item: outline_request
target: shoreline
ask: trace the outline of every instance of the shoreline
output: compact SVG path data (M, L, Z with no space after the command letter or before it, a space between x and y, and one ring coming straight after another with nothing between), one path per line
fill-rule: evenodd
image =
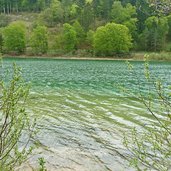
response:
M103 61L144 61L144 58L145 54L149 55L149 61L160 61L171 62L171 53L166 54L168 55L167 57L163 56L163 53L147 53L141 52L143 53L135 53L131 54L131 56L120 57L116 56L110 57L95 57L87 56L83 57L79 56L58 56L46 54L47 55L39 55L35 56L29 55L15 55L5 54L1 57L4 58L12 58L31 59L50 59L67 60L91 60L96 61L94 60Z
M100 60L105 61L103 60L116 61L127 61L125 60L132 61L143 61L143 59L127 58L120 58L104 57L73 57L75 56L71 57L58 57L50 56L52 57L48 56L4 56L1 58L12 58L16 59L14 58L29 59L54 59L65 60L69 59L67 60Z

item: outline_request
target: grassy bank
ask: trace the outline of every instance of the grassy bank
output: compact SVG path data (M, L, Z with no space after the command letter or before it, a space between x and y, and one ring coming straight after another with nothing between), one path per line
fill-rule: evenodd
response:
M148 55L149 56L149 60L152 61L171 61L171 53L169 52L136 52L132 54L134 60L143 60L145 55Z
M111 57L108 56L104 57L98 57L88 54L83 54L85 55L79 54L80 55L74 54L64 54L59 55L51 54L37 55L31 55L23 54L19 55L11 54L4 54L3 57L6 58L16 58L14 57L21 58L43 58L60 59L74 59L91 60L128 60L143 61L144 59L144 55L148 54L147 55L149 56L149 60L152 61L171 61L171 53L165 52L156 53L152 52L133 52L128 55L120 56L116 56L118 55Z

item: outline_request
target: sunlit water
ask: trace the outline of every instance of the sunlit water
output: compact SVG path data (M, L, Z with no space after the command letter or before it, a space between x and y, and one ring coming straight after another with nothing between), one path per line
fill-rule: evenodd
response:
M141 102L135 100L134 96L137 96L139 89L139 84L144 94L150 90L146 83L144 77L144 69L143 62L132 62L136 70L136 73L130 74L124 61L104 61L60 60L38 59L5 59L3 63L3 68L11 70L12 63L15 61L23 70L23 76L26 81L32 84L27 108L27 112L37 117L37 126L39 130L37 137L41 145L40 148L36 149L25 168L37 167L37 158L44 157L46 161L46 165L49 170L64 171L124 171L133 170L126 159L129 153L123 146L123 133L135 126L143 130L147 123L154 121L153 117L149 114ZM171 84L171 63L161 62L152 62L150 65L150 71L155 75L163 79L165 85ZM121 91L119 86L129 88L131 96Z

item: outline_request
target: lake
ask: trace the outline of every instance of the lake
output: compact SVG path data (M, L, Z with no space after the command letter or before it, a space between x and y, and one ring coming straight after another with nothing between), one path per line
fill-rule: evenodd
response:
M139 129L144 129L146 124L150 122L155 122L154 118L149 114L143 104L135 98L140 90L145 94L153 90L146 83L144 76L144 66L143 62L130 62L134 65L136 72L130 74L125 61L68 60L46 59L19 59L5 58L2 65L6 69L11 70L12 63L15 62L21 67L24 79L31 84L31 88L27 106L27 112L31 115L37 116L37 127L39 130L37 138L40 143L40 148L36 149L33 156L29 160L29 164L24 165L25 169L28 165L37 166L37 159L44 156L48 170L63 171L126 171L133 170L126 159L130 155L123 145L123 133L127 132L128 136L131 128L136 127ZM165 86L171 84L171 63L167 62L150 62L150 72L154 75L161 78ZM124 93L119 87L125 87L129 89L129 93Z

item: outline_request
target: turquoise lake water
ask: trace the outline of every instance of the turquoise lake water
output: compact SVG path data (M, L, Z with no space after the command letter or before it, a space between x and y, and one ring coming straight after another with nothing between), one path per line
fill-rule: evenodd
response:
M125 157L129 156L129 152L123 147L123 133L127 131L129 135L129 130L134 127L138 127L138 129L144 129L146 124L150 122L154 122L154 118L149 114L141 102L135 99L140 89L144 95L153 89L147 83L144 78L144 66L143 62L132 62L136 72L132 73L128 71L125 61L113 61L69 60L41 59L14 59L10 58L3 61L3 68L10 70L14 61L22 68L23 78L31 84L31 88L27 108L27 112L37 117L37 126L40 131L37 136L40 143L41 147L35 151L35 155L30 158L29 165L36 166L36 161L38 157L44 157L47 162L47 166L50 170L69 171L73 170L80 171L111 171L134 170L129 166ZM165 86L171 85L171 63L167 62L150 62L150 70L153 75L162 79ZM129 89L129 94L119 90L123 86Z

